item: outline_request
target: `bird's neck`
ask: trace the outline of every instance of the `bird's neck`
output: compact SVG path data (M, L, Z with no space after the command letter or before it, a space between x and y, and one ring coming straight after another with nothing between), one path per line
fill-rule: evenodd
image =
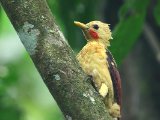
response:
M87 42L90 44L94 43L92 44L98 44L103 46L107 49L110 45L110 44L109 40L105 41L107 40L99 39L92 39Z
M92 51L93 51L97 49L98 48L104 49L105 50L106 49L105 45L101 42L95 41L90 41L86 44L86 48L90 48L88 49L92 48L91 52Z

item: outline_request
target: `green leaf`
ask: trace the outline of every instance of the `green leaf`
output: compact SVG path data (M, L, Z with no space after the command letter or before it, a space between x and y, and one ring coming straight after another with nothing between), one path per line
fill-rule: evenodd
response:
M0 13L0 35L5 34L11 33L15 32L15 31L12 25L7 16L5 12L2 8L1 6ZM1 39L0 38L0 40L1 40Z
M98 0L69 0L66 2L63 1L65 0L59 0L55 2L55 0L47 0L52 12L53 12L56 18L56 20L61 27L64 34L68 41L70 45L74 50L78 50L84 45L86 41L83 36L80 30L75 26L73 22L76 20L79 21L86 23L92 20L97 19L95 13L97 12L95 12L97 8L97 4L101 2L98 2ZM65 14L64 12L65 10Z
M149 0L127 0L121 8L119 15L120 17L120 21L116 26L113 32L113 41L111 41L111 49L112 53L114 56L117 62L117 64L120 64L124 58L128 53L131 49L138 38L142 31L143 24L145 19L146 13L147 10L146 10L149 3Z
M2 7L0 3L0 19L1 17L2 11Z
M160 24L160 0L157 0L157 3L154 9L154 16L156 21L159 26Z
M2 12L2 8L0 3L0 26L1 26L1 22ZM1 27L0 28L1 31Z
M21 119L22 111L14 102L14 100L10 98L5 94L7 93L0 93L0 106L1 104L0 111L0 116L1 120L20 120Z

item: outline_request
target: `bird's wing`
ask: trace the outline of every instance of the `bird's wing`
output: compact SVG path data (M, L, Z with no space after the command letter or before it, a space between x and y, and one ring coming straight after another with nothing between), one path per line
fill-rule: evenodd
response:
M114 93L114 98L117 103L121 106L121 98L122 94L121 90L122 92L121 87L121 80L119 72L118 72L116 63L110 51L108 50L107 49L106 53L108 57L107 56L107 61L109 66L108 67L111 77L113 83Z

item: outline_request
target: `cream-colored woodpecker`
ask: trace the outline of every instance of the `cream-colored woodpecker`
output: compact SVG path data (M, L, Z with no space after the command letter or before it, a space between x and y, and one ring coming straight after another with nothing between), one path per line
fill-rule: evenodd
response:
M117 66L112 55L108 49L108 46L110 46L110 44L109 40L112 39L111 32L108 24L98 21L92 21L86 24L75 21L75 25L81 28L85 37L87 41L87 43L78 54L77 56L77 60L78 60L80 65L86 74L92 76L92 79L95 87L99 93L104 99L104 102L106 106L109 110L110 115L114 118L116 118L120 119L121 115L121 81L119 73L117 69Z

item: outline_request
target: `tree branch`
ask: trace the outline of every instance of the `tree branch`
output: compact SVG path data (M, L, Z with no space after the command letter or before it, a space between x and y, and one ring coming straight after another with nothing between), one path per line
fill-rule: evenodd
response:
M57 26L49 9L45 0L0 0L0 1L8 16L19 36L24 46L28 52L32 59L36 67L40 73L42 77L50 92L58 104L64 115L66 119L81 120L107 120L111 119L104 105L102 100L87 80L87 77L80 68L71 49L67 43L61 32Z

